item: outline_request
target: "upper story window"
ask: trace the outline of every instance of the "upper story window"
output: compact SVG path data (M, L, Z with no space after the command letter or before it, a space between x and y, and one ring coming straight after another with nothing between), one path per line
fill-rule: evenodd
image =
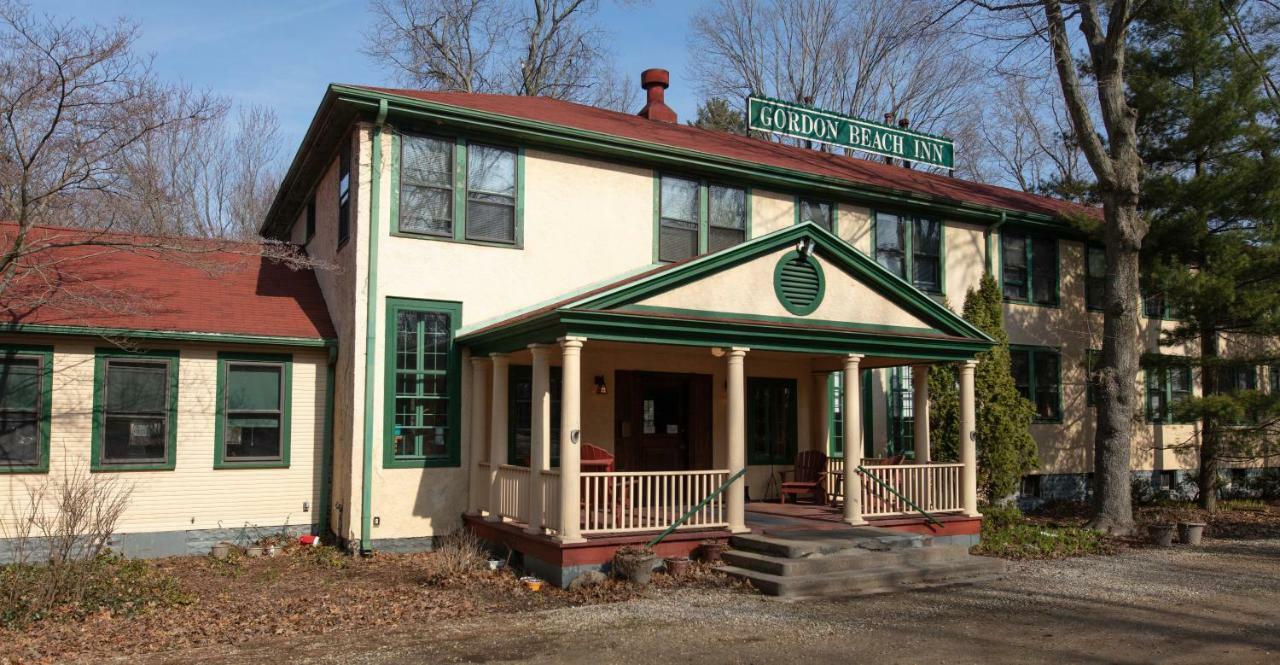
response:
M340 248L350 237L350 221L351 205L350 195L351 173L351 163L350 140L344 140L339 159L338 200L338 219L337 242Z
M1105 296L1106 271L1107 269L1105 247L1088 242L1085 249L1086 254L1085 267L1086 274L1085 285L1085 292L1086 308L1093 310L1100 310L1104 308Z
M803 198L797 199L797 223L810 221L829 231L835 232L834 219L836 205L832 202Z
M880 265L924 291L934 293L942 293L942 224L938 219L916 218L886 213L875 213L874 225L875 258Z
M518 245L520 240L519 189L519 150L509 148L468 142L464 140L405 134L400 139L399 198L395 232L399 233L505 245Z
M1192 396L1192 370L1189 362L1181 362L1176 364L1146 369L1144 373L1147 393L1146 415L1148 420L1154 422L1178 422L1171 417L1172 405Z
M1181 319L1181 311L1169 303L1164 293L1156 291L1150 287L1143 285L1141 289L1143 313L1148 319Z
M1001 274L1004 298L1008 301L1054 306L1058 305L1058 243L1055 237L1030 234L1018 231L1001 231Z
M1061 419L1061 398L1060 355L1056 349L1033 347L1016 347L1010 349L1011 369L1018 391L1034 404L1036 421L1057 421Z
M747 189L711 184L692 179L661 174L658 186L657 234L657 260L667 262L683 260L703 253L719 251L746 241L749 225L749 199Z

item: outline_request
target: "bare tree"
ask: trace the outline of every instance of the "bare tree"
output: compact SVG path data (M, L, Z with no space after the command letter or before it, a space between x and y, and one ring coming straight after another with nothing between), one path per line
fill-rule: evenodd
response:
M523 7L505 0L373 0L371 7L375 25L367 35L366 54L393 70L404 85L436 90L544 96L630 111L636 99L635 86L626 84L611 66L606 43L608 36L589 22L598 9L598 0L532 0Z
M877 118L886 113L910 119L914 127L928 131L969 134L980 125L980 106L976 98L982 71L960 33L944 29L937 4L923 0L869 0L853 3L836 0L719 0L693 17L689 51L701 92L708 97L721 97L737 103L752 92L841 111L857 117Z
M1044 77L1032 77L1005 73L997 76L989 85L987 96L989 100L985 121L979 129L990 178L1028 192L1047 193L1073 198L1077 184L1085 180L1088 168L1062 106L1056 83Z

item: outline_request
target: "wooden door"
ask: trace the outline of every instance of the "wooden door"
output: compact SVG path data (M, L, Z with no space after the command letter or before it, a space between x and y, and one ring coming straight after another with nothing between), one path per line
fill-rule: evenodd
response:
M703 375L620 371L615 374L615 452L620 470L643 471L662 471L710 468L711 457L710 376Z

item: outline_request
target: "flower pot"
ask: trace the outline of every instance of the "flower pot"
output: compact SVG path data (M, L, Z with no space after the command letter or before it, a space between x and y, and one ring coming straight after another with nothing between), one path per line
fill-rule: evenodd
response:
M664 559L664 564L667 574L673 577L678 578L685 576L689 571L692 564L691 560L686 557L672 557Z
M1206 524L1201 522L1181 522L1177 524L1179 542L1184 544L1193 545L1199 545L1201 541Z
M723 542L717 541L715 542L705 542L701 544L700 549L702 559L706 562L711 563L721 562L723 553L727 548L727 544Z
M1158 547L1168 547L1172 545L1175 529L1175 524L1154 524L1148 526L1148 533L1153 543Z
M635 555L617 555L614 560L614 568L620 576L640 586L648 585L651 579L653 569L657 561L657 557L652 554Z
M224 560L230 557L232 551L234 546L230 543L225 542L221 542L213 545L211 554L215 559Z
M246 549L246 555L251 558L262 557L265 553L265 548L258 546L251 546Z
M279 548L275 545L269 545L263 548L265 555L269 557L275 557L280 552Z

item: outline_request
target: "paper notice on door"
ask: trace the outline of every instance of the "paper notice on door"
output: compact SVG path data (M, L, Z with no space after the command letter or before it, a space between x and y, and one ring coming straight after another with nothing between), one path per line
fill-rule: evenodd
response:
M679 434L679 426L676 424L667 424L666 427L666 434Z

